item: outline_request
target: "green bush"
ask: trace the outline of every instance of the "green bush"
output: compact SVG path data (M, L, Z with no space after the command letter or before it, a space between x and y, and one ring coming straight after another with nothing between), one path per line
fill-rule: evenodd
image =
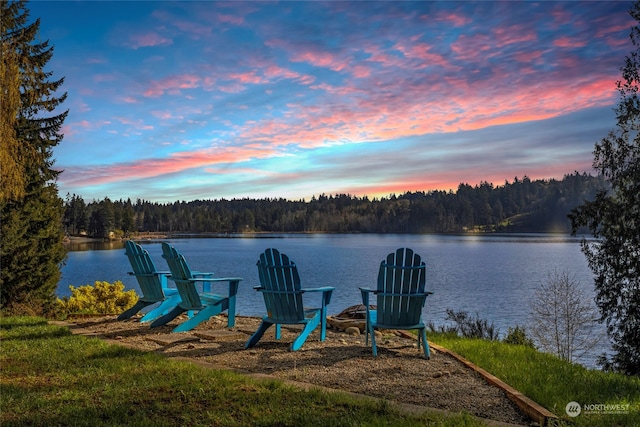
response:
M105 281L96 281L94 285L85 285L77 288L69 286L72 296L57 300L58 308L58 312L61 316L72 314L118 314L131 307L137 302L138 296L134 290L124 291L124 285L120 280L112 284Z
M535 348L535 346L532 339L527 336L525 332L525 329L518 326L514 328L508 328L507 336L504 338L503 342L510 344L523 345L528 347Z

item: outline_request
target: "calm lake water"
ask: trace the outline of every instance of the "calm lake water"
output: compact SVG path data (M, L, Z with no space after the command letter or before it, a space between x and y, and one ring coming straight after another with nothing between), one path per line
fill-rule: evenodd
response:
M271 246L289 255L298 265L303 287L334 286L335 290L329 308L329 314L336 314L349 306L362 303L358 287L375 287L379 262L398 247L409 247L421 255L427 264L427 289L435 293L428 298L424 312L426 321L432 321L437 325L445 324L446 308L476 314L492 322L505 334L509 326L528 325L528 315L534 291L554 270L565 271L583 285L585 293L593 293L592 274L580 249L580 238L557 235L429 235L315 234L309 235L276 234L272 235L243 235L219 238L184 238L167 240L183 254L194 271L213 272L218 276L238 276L243 278L237 300L237 312L241 315L261 316L265 308L260 294L252 288L258 284L256 262L260 253ZM139 290L135 279L126 273L131 270L121 242L95 246L86 245L70 252L58 290L59 297L70 295L69 285L79 286L93 283L97 280L112 282L120 279L128 289ZM141 245L148 250L160 270L167 270L159 241L140 241Z
M593 295L593 276L580 249L581 238L561 235L520 234L516 235L406 235L352 234L271 234L267 235L240 235L211 238L165 239L185 256L192 270L215 273L218 277L243 277L237 299L238 315L261 316L265 313L261 295L252 288L258 285L256 262L261 252L272 246L285 253L298 265L303 287L335 286L329 309L329 315L339 314L344 308L361 303L359 287L375 287L379 263L390 253L401 247L409 247L421 255L427 265L427 289L435 293L428 298L424 311L424 319L438 326L446 324L446 310L465 311L494 323L503 337L509 327L519 326L532 327L529 314L535 290L555 271L566 272L583 287L585 294ZM126 273L131 270L122 242L74 245L62 272L62 278L57 291L59 297L70 296L69 285L76 287L100 281L122 281L127 289L139 290L136 279ZM166 262L161 256L161 241L138 241L149 252L159 270L167 270ZM595 367L595 361L603 346L590 357L584 357L579 361L588 367ZM227 292L225 283L221 292ZM314 292L309 297L319 297Z

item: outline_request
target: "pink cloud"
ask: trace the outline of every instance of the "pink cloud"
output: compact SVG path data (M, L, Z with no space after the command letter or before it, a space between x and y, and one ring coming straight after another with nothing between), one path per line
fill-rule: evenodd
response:
M121 102L129 104L135 104L139 102L138 100L130 96L126 96L126 97L119 98Z
M137 132L145 130L153 130L155 126L149 125L144 123L142 119L133 119L126 117L119 116L114 119L125 126L129 126L128 132Z
M135 50L145 47L166 46L173 44L172 40L162 36L155 32L151 31L143 34L134 34L129 37L128 46Z
M108 120L91 121L87 120L80 120L80 121L69 123L64 125L62 129L62 133L67 137L77 134L81 131L94 131L110 125L112 122Z
M521 51L515 54L514 57L517 61L524 63L531 63L536 61L543 56L544 52L540 50L534 50L532 51Z
M242 16L226 14L218 14L218 21L222 23L230 23L236 25L240 25L244 24L244 17Z
M442 21L447 22L451 24L456 27L463 27L467 25L472 22L470 17L466 15L459 14L454 12L442 12L436 15L436 21ZM425 15L421 17L424 20L430 21L432 19L430 15Z
M308 51L306 52L302 52L291 54L290 60L294 62L305 62L317 67L327 68L336 71L341 71L346 68L346 61L343 60L328 52L312 52Z
M400 56L395 55L391 55L380 47L370 44L370 45L363 47L363 51L369 55L367 61L372 62L380 63L384 67L394 67L399 66L402 62Z
M219 148L188 152L177 152L167 158L141 159L136 162L113 164L103 166L67 167L59 180L69 186L84 186L97 185L120 182L138 179L150 178L184 171L195 168L209 167L216 165L229 164L246 161L253 158L263 158L275 155L275 151L264 147L259 149L243 147L224 147Z
M260 84L268 82L262 76L258 76L255 70L242 73L232 73L227 76L227 79L231 80L236 81L243 84Z
M582 40L579 40L573 39L569 37L561 37L553 41L553 45L557 47L568 48L575 48L582 47L586 46L586 42Z
M181 31L190 35L195 39L205 38L211 36L213 29L211 25L201 24L193 22L177 20L171 21L170 23Z
M449 65L447 60L442 55L431 52L431 46L425 43L413 43L406 45L399 43L394 46L394 48L402 53L407 59L419 59L422 63L418 68L437 65L446 67ZM415 70L416 65L412 64L412 66Z
M371 68L369 66L361 65L355 65L350 67L352 73L354 77L359 78L365 78L370 76L372 72Z
M175 94L179 94L182 89L190 89L197 88L200 82L200 77L192 74L183 74L181 75L174 75L160 80L152 81L150 85L143 94L145 97L158 97L165 93Z
M160 111L154 110L156 111L151 111L151 115L161 120L184 119L182 118L185 118L181 115L175 115L171 112L167 111Z
M517 43L536 42L537 40L537 36L535 32L523 25L513 25L506 27L498 27L493 30L493 44L498 48Z
M477 58L485 58L496 54L495 46L492 39L486 35L481 35L479 34L472 37L463 34L455 42L451 44L451 49L459 59L470 61L477 61Z
M546 119L588 107L610 105L615 97L612 82L615 78L605 75L597 76L590 81L572 80L566 72L580 66L567 57L562 66L563 76L549 75L544 78L537 77L536 85L505 82L511 77L497 73L485 77L481 84L453 75L435 83L429 80L408 82L403 79L392 79L388 81L372 81L376 76L360 84L368 90L362 90L356 86L333 86L323 83L310 88L327 92L327 100L310 105L289 104L287 114L276 120L257 121L245 124L239 135L240 140L257 141L274 146L294 145L309 148L347 142L353 143L391 139L427 134L479 129L492 126ZM338 96L342 100L339 104L330 101ZM523 81L530 82L529 77L522 76Z
M631 18L629 18L628 22L621 24L614 25L608 26L607 25L603 26L595 33L595 37L598 38L604 37L621 32L625 32L626 33L630 32L631 28L638 23ZM622 40L629 43L629 39L616 39L618 40Z

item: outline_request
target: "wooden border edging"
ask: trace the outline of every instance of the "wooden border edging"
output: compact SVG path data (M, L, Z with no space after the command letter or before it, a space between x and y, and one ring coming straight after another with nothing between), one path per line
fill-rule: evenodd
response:
M429 346L440 352L445 353L459 361L469 368L473 370L483 377L488 383L497 387L503 390L508 398L513 402L534 421L541 426L547 426L558 421L558 417L548 410L501 380L483 369L475 365L461 356L445 348L430 342Z

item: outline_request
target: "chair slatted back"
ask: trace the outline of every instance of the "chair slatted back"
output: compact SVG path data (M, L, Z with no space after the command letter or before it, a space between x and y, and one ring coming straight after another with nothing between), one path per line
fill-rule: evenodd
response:
M162 242L163 255L171 272L171 278L175 283L182 301L181 306L186 309L198 309L202 308L202 303L194 281L190 280L194 277L183 255L167 243Z
M377 322L383 324L391 326L396 325L414 325L420 322L422 310L426 297L424 293L426 278L426 266L419 255L408 248L400 248L394 253L390 253L380 266L377 287Z
M164 294L162 289L162 285L158 277L155 273L157 271L153 261L148 252L131 240L127 240L125 244L125 253L128 258L143 295L144 300L153 300L160 301L164 299Z
M286 255L273 248L270 248L260 255L260 259L257 263L259 277L262 293L267 311L269 317L277 321L286 322L296 322L304 319L304 309L302 299L302 293L299 275L295 263L290 260Z

